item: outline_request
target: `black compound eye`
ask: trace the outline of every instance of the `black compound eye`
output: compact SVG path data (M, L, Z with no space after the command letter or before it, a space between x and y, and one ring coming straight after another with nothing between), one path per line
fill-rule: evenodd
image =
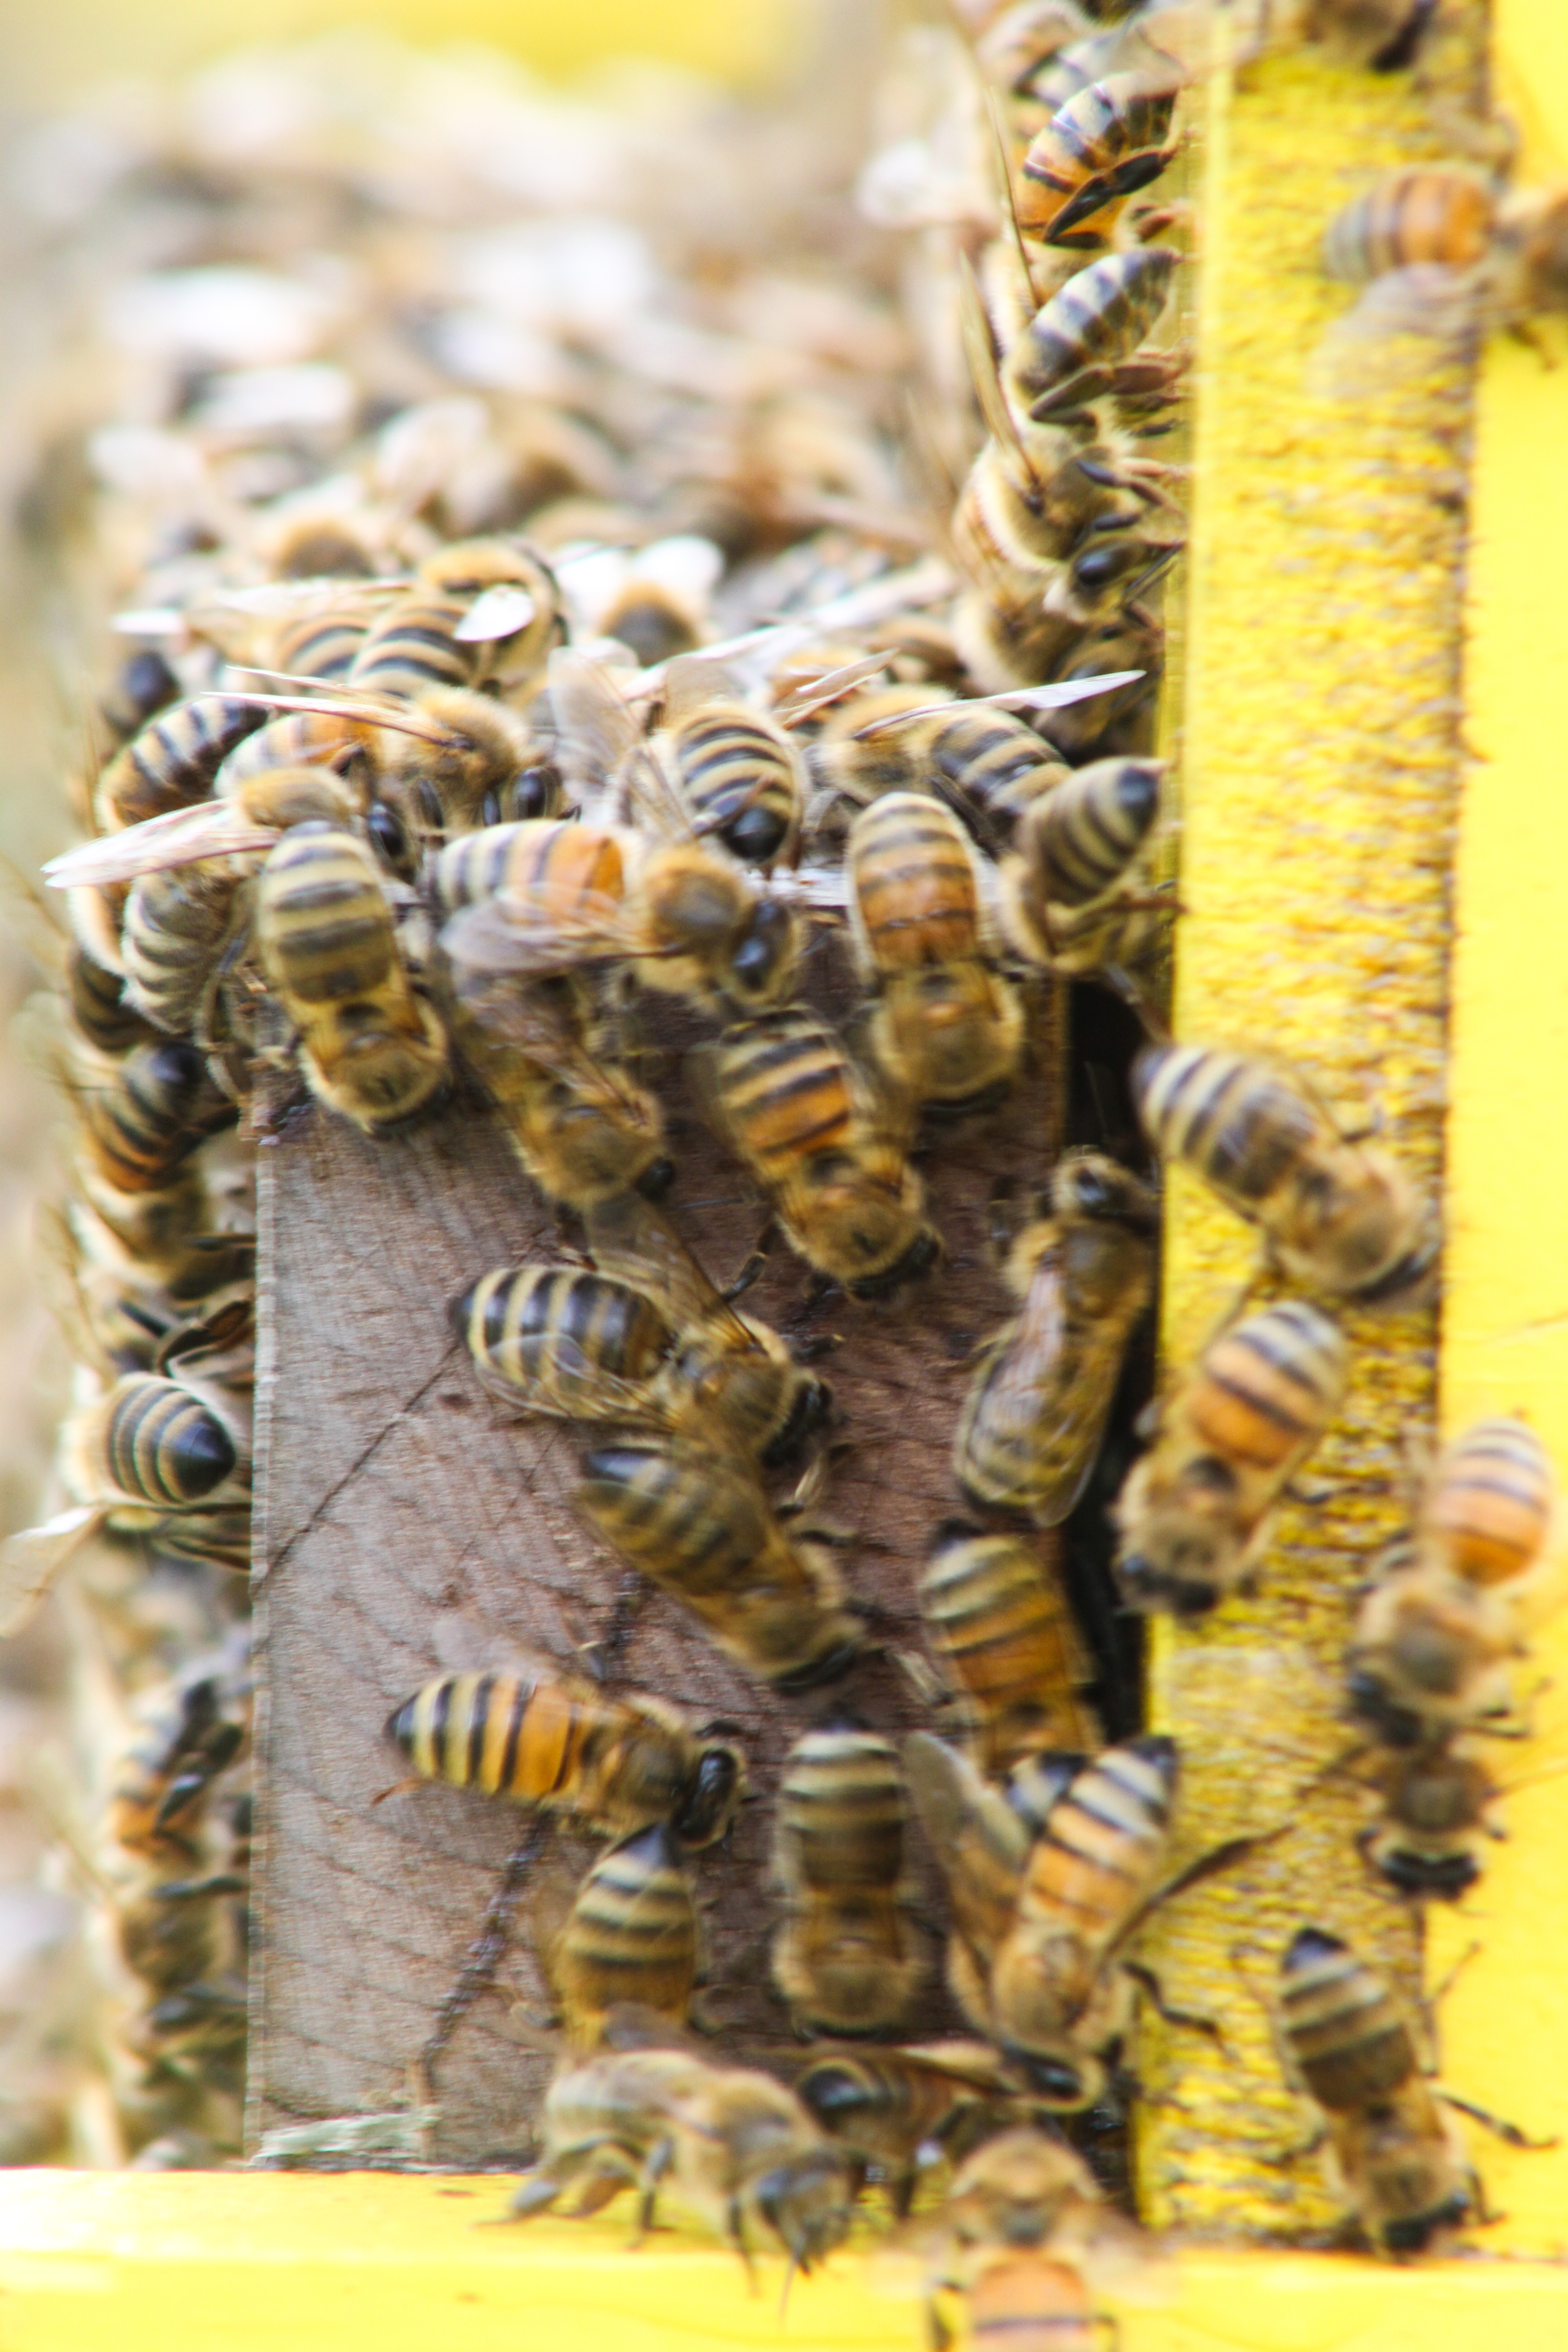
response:
M373 845L387 866L395 872L405 872L410 864L410 846L406 831L395 811L384 803L375 802L366 814L365 826Z
M536 819L548 815L556 800L560 787L558 772L552 763L542 762L521 770L511 789L516 818L521 821Z

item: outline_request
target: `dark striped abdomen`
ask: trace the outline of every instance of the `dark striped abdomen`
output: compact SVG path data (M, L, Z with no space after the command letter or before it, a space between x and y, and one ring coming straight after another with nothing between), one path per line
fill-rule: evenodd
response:
M812 1014L801 1009L789 1009L727 1027L719 1040L714 1071L719 1100L734 1145L765 1183L775 1187L788 1181L805 1156L846 1149L853 1142L857 1120L847 1055L834 1033Z
M960 1523L941 1533L919 1579L918 1591L929 1636L981 1715L984 1769L1003 1771L1031 1746L1098 1746L1098 1725L1077 1692L1089 1677L1080 1642L1065 1596L1037 1554L1016 1536L986 1534Z
M843 1890L849 1893L894 1888L902 1875L906 1806L898 1759L889 1742L875 1734L849 1729L825 1729L804 1734L786 1757L778 1793L778 1840L788 1882L816 1891Z
M256 924L258 947L268 982L286 998L306 1007L376 995L395 973L400 979L392 917L372 854L354 835L309 824L291 832L268 856L258 886Z
M72 945L67 971L70 1018L78 1033L100 1052L120 1055L148 1037L148 1025L142 1015L125 1001L123 975L104 966L79 945Z
M276 643L276 667L280 673L320 680L342 679L349 675L369 632L363 614L352 618L346 611L335 614L330 610L299 617L279 632Z
M1312 1927L1299 1932L1283 1959L1280 1983L1281 2023L1285 2041L1310 2095L1327 2111L1354 2111L1399 2090L1419 2072L1418 2057L1404 2011L1386 1983L1339 1939Z
M1144 340L1165 307L1178 257L1170 248L1145 247L1107 256L1078 273L1041 308L1009 358L1008 373L1026 399L1041 397L1092 364L1126 359Z
M1359 284L1396 269L1421 264L1441 264L1463 269L1479 260L1487 248L1494 215L1493 199L1480 178L1459 171L1419 168L1389 174L1342 208L1330 224L1324 237L1324 265L1329 276Z
M1326 1124L1310 1101L1271 1065L1222 1049L1168 1045L1145 1046L1134 1061L1133 1087L1145 1132L1163 1158L1183 1158L1247 1217L1263 1218L1272 1199L1289 1180L1302 1155L1326 1139Z
M627 1410L622 1388L640 1387L653 1379L672 1345L672 1333L650 1299L629 1286L581 1267L524 1267L497 1270L483 1276L454 1308L454 1322L480 1366L547 1409L580 1418L613 1418Z
M1315 1443L1337 1408L1346 1377L1347 1348L1338 1326L1305 1303L1292 1300L1268 1307L1219 1336L1203 1354L1188 1404L1196 1433L1224 1459L1267 1470L1278 1470Z
M137 1047L125 1056L107 1085L83 1092L83 1126L103 1175L123 1192L146 1192L165 1190L185 1160L210 1137L234 1121L237 1106L211 1083L203 1054L183 1041L164 1040Z
M1111 1934L1142 1900L1157 1878L1165 1846L1180 1765L1174 1743L1163 1736L1149 1735L1106 1750L1077 1777L1053 1807L1031 1851L1020 1898L1021 1909L1053 1919L1090 1944Z
M125 827L210 797L219 767L237 745L268 719L267 709L237 698L208 695L176 704L155 718L116 754L100 778L94 801L99 817L107 831Z
M1514 1418L1499 1418L1476 1424L1447 1449L1439 1465L1424 1522L1456 1571L1476 1585L1488 1586L1521 1574L1537 1563L1548 1543L1554 1511L1554 1476L1551 1459L1534 1432Z
M469 609L473 597L421 586L400 599L365 635L346 677L352 686L408 698L431 686L468 687L482 676L493 649L489 645L458 642L452 635Z
M599 1447L586 1454L576 1500L603 1535L646 1575L699 1605L746 1584L753 1568L772 1548L773 1521L761 1489L749 1475L737 1472L721 1457L694 1449L661 1447L644 1441Z
M550 1957L550 1972L566 2015L569 2034L580 2044L597 2041L605 2011L619 2002L634 2001L684 2023L698 1969L698 1920L690 1889L668 1832L661 1824L641 1832L604 1854L586 1874Z
M156 870L142 876L132 886L124 914L122 931L126 1001L163 1032L174 1036L190 1035L212 982L234 908L236 881L217 866L198 865Z
M199 1505L235 1470L237 1457L233 1439L210 1411L178 1383L152 1374L132 1374L115 1385L98 1411L95 1452L112 1486L129 1497L174 1510Z
M978 894L967 841L958 819L937 802L922 795L900 793L879 799L854 821L846 852L846 866L859 929L870 961L880 972L973 957L978 945Z
M528 902L531 908L568 920L584 911L584 902L623 901L626 887L622 850L615 835L570 822L537 819L479 829L447 843L438 854L433 868L432 895L439 912L447 916L465 907L509 895Z
M1157 178L1170 159L1164 149L1175 102L1175 91L1140 90L1128 76L1090 84L1063 105L1030 144L1016 183L1020 226L1024 232L1066 247L1100 243L1111 225L1105 209Z
M742 706L714 709L693 715L673 730L674 760L684 796L700 830L716 832L734 856L749 864L765 864L778 856L795 828L800 793L795 769L787 745Z
M1025 798L1026 780L1038 775L1043 782L1058 770L1050 748L1021 720L1003 710L978 710L959 705L952 719L942 724L931 740L929 756L931 767L988 813L996 805L1011 806Z
M332 711L310 710L274 714L262 728L247 739L225 762L218 787L225 797L234 793L247 779L274 771L336 761L365 736L367 730Z
M1122 881L1146 843L1158 816L1163 763L1126 759L1099 761L1069 775L1032 805L1023 820L1019 847L1037 873L1046 902L1069 908L1085 906Z

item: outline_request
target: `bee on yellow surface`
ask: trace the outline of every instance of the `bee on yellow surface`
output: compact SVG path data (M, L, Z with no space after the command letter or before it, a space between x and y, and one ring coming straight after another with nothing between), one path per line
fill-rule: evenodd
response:
M1014 2110L1021 2098L1020 2084L988 2042L953 2039L929 2043L884 2048L857 2046L824 2051L811 2060L795 2087L817 2123L863 2168L874 2165L884 2174L895 2212L900 2219L910 2211L921 2165L935 2162L938 2152L959 2153L967 2138Z
M1509 1663L1522 1653L1515 1619L1502 1597L1469 1582L1407 1540L1386 1548L1373 1565L1372 1581L1358 1612L1345 1655L1348 1711L1384 1746L1407 1749L1467 1728L1510 1722L1514 1710Z
M1419 1508L1419 1538L1424 1551L1481 1589L1516 1585L1538 1569L1555 1544L1559 1510L1554 1468L1542 1443L1526 1424L1515 1418L1500 1417L1475 1423L1449 1445L1437 1461Z
M889 1105L825 1022L797 1006L732 1024L722 1033L712 1053L711 1074L714 1111L726 1141L767 1192L787 1239L819 1274L863 1297L879 1295L930 1265L939 1245L923 1215L924 1190L904 1150L907 1118Z
M1115 1574L1129 1606L1200 1615L1249 1585L1268 1531L1271 1512L1285 1486L1320 1441L1341 1402L1348 1374L1348 1349L1338 1327L1303 1301L1289 1300L1262 1308L1214 1337L1161 1409L1152 1448L1134 1465L1114 1508L1120 1533Z
M1375 1780L1384 1800L1383 1814L1356 1841L1366 1859L1396 1891L1406 1895L1455 1900L1480 1877L1479 1845L1482 1836L1500 1838L1504 1834L1488 1821L1489 1808L1502 1791L1470 1743L1450 1737L1379 1754Z
M929 1968L924 1943L910 1918L910 1883L905 1858L906 1802L896 1749L879 1735L846 1727L811 1731L796 1740L785 1759L775 1807L774 1873L784 1896L786 1916L773 1947L773 1972L797 2030L855 2035L886 2033L903 2021Z
M269 855L256 886L255 930L258 958L268 986L298 1034L300 1064L311 1089L327 1108L372 1134L383 1133L421 1111L446 1086L450 1066L446 1031L434 1007L413 988L400 954L394 919L374 858L355 835L326 825L310 824L293 828Z
M1025 1043L1025 1010L1015 988L992 966L990 929L977 855L959 820L933 799L916 793L888 793L855 819L845 853L855 952L862 978L873 993L868 1034L871 1052L892 1088L914 1103L955 1111L999 1098L1016 1075Z
M575 2051L590 2051L601 2044L608 2014L620 2004L631 2002L678 2027L684 2025L700 1968L699 1918L686 1871L668 1826L658 1822L612 1847L584 1874L563 1925L544 1953L546 1973L562 2011L568 2044Z
M1404 1304L1427 1277L1436 1246L1428 1207L1397 1163L1355 1134L1346 1134L1303 1076L1283 1064L1220 1048L1169 1044L1145 1045L1134 1061L1133 1087L1144 1129L1163 1158L1184 1160L1239 1214L1260 1228L1270 1253L1296 1280L1367 1303Z
M1121 1948L1149 1906L1165 1857L1179 1768L1174 1742L1152 1734L1108 1749L1061 1785L1034 1835L1022 1812L965 1758L929 1734L916 1733L905 1742L905 1765L911 1793L949 1887L954 1916L948 1953L948 1982L967 2020L1016 2062L1032 2094L1066 2111L1093 2105L1106 2080L1106 2062L1131 2021L1134 1982L1117 1958Z
M1052 1217L1032 1219L1014 1242L1004 1271L1022 1309L986 1344L962 1411L953 1447L954 1472L963 1493L977 1507L1017 1512L1042 1527L1056 1526L1070 1513L1093 1467L1131 1332L1152 1297L1157 1203L1144 1186L1105 1157L1088 1151L1067 1155L1055 1171L1051 1191Z
M1392 73L1415 62L1424 37L1437 15L1438 0L1298 0L1296 15L1299 32L1307 40L1321 41L1375 71Z
M841 1580L826 1549L804 1528L786 1530L775 1516L752 1465L732 1454L628 1440L595 1447L584 1455L577 1507L615 1550L696 1615L720 1648L751 1674L783 1692L808 1687L844 1673L861 1646L862 1628L845 1605Z
M988 1533L963 1520L950 1520L939 1528L917 1586L928 1639L956 1678L974 1719L973 1759L989 1778L1005 1778L1026 1755L1041 1749L1096 1749L1101 1743L1099 1723L1081 1692L1093 1675L1065 1593L1035 1550L1016 1535Z
M607 2049L558 2074L546 2096L540 2124L542 2160L519 2188L510 2210L520 2220L547 2210L569 2189L578 2189L574 2211L592 2214L627 2187L638 2192L640 2230L651 2229L658 2199L665 2195L734 2247L750 2265L752 2235L761 2228L782 2245L793 2266L807 2273L841 2242L848 2231L851 2193L847 2160L819 2130L793 2092L759 2070L715 2065L685 2048Z
M657 1697L634 1693L614 1699L582 1679L542 1665L537 1670L449 1675L426 1685L389 1717L385 1730L420 1775L506 1797L521 1805L570 1815L574 1822L618 1838L665 1822L682 1845L696 1848L725 1835L747 1790L744 1759L734 1744L695 1736L677 1709Z

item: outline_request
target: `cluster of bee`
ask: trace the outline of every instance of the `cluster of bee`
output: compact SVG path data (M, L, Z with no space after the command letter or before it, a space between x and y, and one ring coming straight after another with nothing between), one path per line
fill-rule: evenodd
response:
M386 1724L415 1777L504 1799L530 1815L529 1866L549 1821L605 1842L556 1922L533 1918L560 2053L516 2212L669 2196L744 2252L767 2234L805 2271L839 2243L873 2175L903 2216L931 2166L950 2165L929 2283L934 2341L961 2292L975 2335L1087 2345L1138 2250L1063 2130L1137 2091L1125 2062L1140 1989L1182 2024L1132 1947L1150 1913L1247 1843L1173 1865L1182 1758L1161 1734L1105 1738L1091 1659L1049 1548L1095 1476L1131 1347L1156 1294L1157 1166L1182 1162L1258 1231L1274 1297L1239 1307L1171 1381L1112 1509L1115 1591L1129 1612L1205 1613L1252 1590L1279 1502L1338 1412L1350 1355L1335 1307L1398 1309L1431 1280L1434 1217L1393 1154L1342 1124L1303 1074L1263 1055L1171 1040L1160 1019L1167 768L1150 750L1163 652L1161 587L1182 552L1181 467L1152 453L1178 426L1185 353L1171 336L1182 206L1161 199L1190 75L1181 0L1125 11L1027 1L963 12L996 116L1006 229L963 261L962 340L984 438L945 519L946 556L908 562L848 431L792 474L809 418L767 399L746 421L771 466L740 469L733 439L640 502L590 497L577 412L532 418L526 461L479 403L425 397L331 453L343 475L254 497L237 539L211 528L233 484L138 579L143 635L103 709L115 742L90 782L91 837L52 862L72 925L67 1004L80 1139L66 1227L90 1381L60 1449L66 1509L0 1558L0 1612L16 1623L71 1550L100 1618L134 1574L163 1581L178 1638L143 1643L146 1727L112 1780L100 1842L130 2074L115 2092L128 2139L186 2161L235 2149L243 2053L249 1442L256 1307L247 1148L309 1104L387 1150L463 1091L482 1096L563 1235L555 1259L482 1268L444 1310L479 1381L510 1413L558 1422L577 1447L576 1509L601 1541L781 1707L805 1707L773 1793L772 1983L805 2052L786 2082L691 2037L703 1953L695 1873L758 1791L740 1737L623 1683L624 1612L589 1672L521 1658L432 1678ZM952 1437L956 1516L932 1526L915 1594L932 1660L908 1662L941 1727L894 1737L821 1691L857 1671L871 1631L815 1507L844 1418L825 1379L741 1298L776 1239L805 1263L816 1295L879 1306L942 1259L922 1171L1019 1085L1044 992L1087 980L1131 1004L1147 1039L1127 1077L1149 1153L1140 1174L1101 1148L1068 1150L1004 1254L1015 1310L977 1349ZM1472 1883L1492 1784L1478 1742L1516 1719L1509 1673L1553 1548L1552 1469L1528 1429L1500 1421L1450 1449L1358 1608L1345 1686L1384 1803L1366 1857L1401 1894L1456 1896ZM1276 2011L1285 2067L1320 2113L1346 2206L1380 2249L1415 2252L1479 2209L1479 2191L1394 1990L1325 1928L1305 1924L1282 1956ZM659 1055L698 1069L709 1121L768 1210L752 1261L722 1286L662 1203L675 1176ZM948 1899L944 1983L964 2032L906 2039L938 1976L916 1825ZM1341 258L1413 255L1419 193L1335 231ZM1318 8L1393 68L1426 10ZM611 385L574 379L584 407L623 413L636 359ZM425 2053L426 2082L483 1970L454 1995ZM1515 250L1497 212L1465 261ZM814 1455L787 1501L774 1474Z

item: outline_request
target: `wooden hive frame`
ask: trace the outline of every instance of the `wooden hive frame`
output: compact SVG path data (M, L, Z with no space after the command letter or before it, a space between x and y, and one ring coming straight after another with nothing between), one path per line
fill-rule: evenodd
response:
M1553 465L1564 383L1529 351L1494 341L1479 384L1465 601L1463 789L1449 878L1454 942L1445 982L1445 926L1414 927L1414 996L1448 1007L1447 1108L1443 1132L1447 1256L1436 1384L1445 1428L1488 1410L1525 1410L1561 1461L1568 1459L1568 1242L1553 1050L1568 1001L1568 811L1558 772L1559 562L1568 537L1568 478ZM625 2223L539 2225L517 2233L475 2228L500 2210L500 2187L474 2181L48 2174L11 2178L0 2197L0 2338L8 2352L128 2352L174 2340L337 2347L353 2332L390 2352L437 2342L468 2352L525 2341L542 2352L588 2333L605 2349L779 2340L772 2294L750 2296L731 2258L677 2238L623 2259ZM1351 164L1364 128L1346 107L1387 108L1384 91L1354 93L1321 66L1291 62L1215 93L1211 125L1204 358L1200 394L1187 797L1181 1016L1194 1028L1248 984L1258 935L1233 913L1278 890L1281 840L1265 823L1242 830L1241 736L1258 717L1248 678L1291 671L1291 603L1262 593L1246 541L1220 523L1262 497L1282 452L1213 426L1245 409L1244 353L1226 352L1227 303L1247 289L1246 194L1258 131L1287 90L1292 153L1323 140ZM1170 2305L1124 2318L1128 2352L1331 2346L1458 2347L1489 2326L1512 2346L1543 2346L1568 2334L1568 2153L1515 2154L1488 2147L1480 2158L1500 2221L1459 2261L1403 2270L1331 2255L1202 2251L1182 2257ZM1474 1937L1483 1948L1443 2009L1444 2072L1457 2086L1542 2131L1562 2123L1552 2104L1568 2071L1568 2024L1552 1966L1568 1905L1568 1778L1544 1771L1508 1801L1510 1836L1462 1917L1435 1923L1427 1965L1436 1979ZM1552 0L1495 0L1496 86L1525 131L1528 182L1568 173L1568 24ZM795 2294L787 2336L820 2350L915 2339L913 2307L887 2300L851 2253ZM1145 2156L1155 2208L1213 2190L1203 2151L1175 2145L1185 2080L1156 2049L1172 2109L1154 2111ZM1331 1067L1365 1064L1354 990L1304 981L1293 1043L1314 1030ZM1216 1261L1199 1211L1180 1198L1173 1213L1170 1313L1178 1329ZM1183 1637L1161 1645L1153 1704L1173 1721L1184 1703ZM1220 1911L1174 1954L1178 1985L1232 1932ZM1339 779L1325 833L1365 816L1355 773ZM1544 1673L1568 1672L1568 1631L1559 1622L1537 1641ZM1225 910L1204 887L1204 860L1224 854ZM1449 811L1440 813L1430 842L1441 895ZM1222 631L1253 632L1246 661L1226 663ZM1443 640L1421 640L1440 669Z

